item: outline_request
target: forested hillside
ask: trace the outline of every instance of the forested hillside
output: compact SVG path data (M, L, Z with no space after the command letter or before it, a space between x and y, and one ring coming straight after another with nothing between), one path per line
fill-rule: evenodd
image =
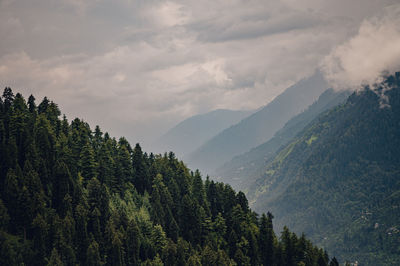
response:
M363 265L400 265L400 178L400 72L394 76L390 76L382 83L352 94L346 103L324 113L272 157L265 166L262 177L254 183L248 194L256 211L269 210L276 214L278 228L285 224L297 232L304 232L314 241L341 258L359 262Z
M275 153L281 146L285 145L289 142L306 126L321 113L329 109L346 101L347 97L351 94L347 91L336 92L332 89L329 89L322 93L316 102L309 106L306 110L289 120L270 140L243 154L237 156L215 171L219 181L229 183L235 190L248 191L251 185L260 177L264 170L265 164Z
M265 106L253 114L234 125L226 129L208 141L194 152L187 156L187 161L190 167L196 168L207 171L207 174L213 174L216 169L232 159L234 156L242 154L272 138L277 131L284 126L289 119L303 111L317 99L328 87L328 86L321 72L317 71L311 77L301 80L292 86L288 88Z
M236 193L229 185L201 179L199 171L193 173L171 153L162 155L146 154L137 143L134 148L123 138L116 140L96 127L94 131L82 120L76 119L69 123L65 117L59 118L61 112L55 103L45 98L36 106L34 96L29 96L27 104L21 94L14 95L10 88L6 88L0 101L0 265L315 265L338 265L336 259L329 260L326 252L312 245L304 236L296 236L285 227L279 239L275 234L272 225L273 216L269 213L260 217L249 209L247 200L243 193Z

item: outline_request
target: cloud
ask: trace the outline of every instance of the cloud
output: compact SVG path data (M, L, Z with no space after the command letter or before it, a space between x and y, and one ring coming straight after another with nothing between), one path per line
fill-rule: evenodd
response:
M318 0L307 0L305 5L293 0L268 1L260 0L206 0L202 1L188 0L113 0L60 0L12 1L0 1L0 85L11 87L27 96L33 93L38 100L46 96L57 102L69 118L82 117L92 125L98 124L115 136L125 135L131 141L150 142L176 123L189 116L219 108L238 109L251 109L266 104L284 89L313 72L320 62L334 47L343 42L359 28L360 19L384 6L388 0L384 0L378 5L376 0L361 0L367 3L375 3L370 8L368 4L350 6L345 0L339 0L341 5L336 6L334 1ZM345 12L352 13L350 18Z
M400 5L398 4L386 8L382 14L363 21L357 34L349 40L335 48L322 62L322 68L326 77L333 87L338 88L350 88L354 89L358 88L363 84L372 84L376 83L384 72L392 73L400 70Z
M159 26L164 27L170 27L184 25L188 19L188 17L186 13L185 13L183 9L183 5L174 2L168 1L164 3L161 3L157 8L150 10L148 10L148 15L153 18L153 19Z
M191 14L193 19L187 21L188 27L198 33L198 40L205 42L219 42L245 39L258 38L264 36L312 27L323 22L323 17L308 11L297 10L293 9L279 1L262 1L258 0L242 1L209 1L204 5L196 5ZM215 6L211 10L209 6Z

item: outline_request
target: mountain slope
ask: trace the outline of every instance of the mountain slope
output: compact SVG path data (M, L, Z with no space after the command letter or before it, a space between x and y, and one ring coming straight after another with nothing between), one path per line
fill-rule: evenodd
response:
M255 147L271 138L290 118L299 113L313 103L322 92L327 89L327 85L321 73L317 71L313 76L299 82L285 90L285 91L262 109L243 120L239 123L225 130L210 140L186 158L186 160L191 168L198 168L208 173L212 173L217 167L228 161L235 156L245 152Z
M286 144L294 137L310 122L321 113L345 101L350 94L348 91L336 92L332 89L328 89L320 96L316 102L311 105L303 112L289 120L274 136L273 138L268 141L245 153L235 157L230 161L215 171L219 181L228 183L238 190L248 191L249 187L261 174L266 161L274 155L275 153L281 146Z
M70 124L66 118L59 119L61 113L57 105L46 98L36 107L34 96L30 96L27 104L21 94L14 95L10 88L6 88L0 100L0 265L151 265L307 265L338 265L334 258L330 261L324 250L315 246L303 235L299 237L285 228L279 238L274 234L272 222L273 216L269 213L259 216L249 208L247 199L242 192L237 193L228 185L208 180L203 181L199 172L192 172L171 153L162 155L144 153L138 143L133 148L124 137L117 140L102 132L98 126L93 132L88 124L76 117Z
M238 111L218 109L205 114L197 115L191 117L184 120L171 129L153 144L153 150L163 153L164 152L173 151L180 156L184 156L200 147L205 142L223 130L237 123L241 120L250 115L253 111Z
M315 241L324 246L335 255L360 262L366 265L399 265L400 261L399 251L400 241L400 119L400 74L397 73L372 90L367 88L363 91L351 95L345 104L326 112L303 130L301 134L279 150L263 170L263 176L254 183L248 194L255 210L272 211L276 215L278 226L288 225L297 232L304 232Z

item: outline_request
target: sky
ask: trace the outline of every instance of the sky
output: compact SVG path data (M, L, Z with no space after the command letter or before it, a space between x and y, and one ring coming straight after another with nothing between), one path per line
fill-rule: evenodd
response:
M180 121L193 115L221 108L239 110L255 109L266 104L286 88L320 68L334 87L350 87L374 80L377 74L386 69L396 69L400 60L400 0L203 0L167 1L151 0L0 0L0 87L10 86L14 91L23 93L25 99L32 93L39 104L44 95L56 102L70 120L77 117L89 122L93 129L96 124L115 137L126 136L131 143L140 142L146 146Z

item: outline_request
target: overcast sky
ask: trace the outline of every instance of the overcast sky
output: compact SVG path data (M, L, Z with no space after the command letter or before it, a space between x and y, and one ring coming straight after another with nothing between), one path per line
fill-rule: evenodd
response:
M93 127L97 124L116 137L125 136L133 143L137 142L148 143L178 122L192 115L219 108L238 109L255 109L267 103L291 84L311 74L320 66L333 83L338 80L342 87L351 76L352 85L364 79L358 72L360 59L375 54L369 62L363 61L370 71L378 72L387 64L396 65L400 55L398 0L211 0L160 1L156 0L0 0L0 83L2 87L11 86L15 92L22 92L26 98L32 93L36 96L38 104L45 95L55 101L70 120L77 116L90 123ZM381 48L381 41L391 35L390 43ZM354 49L362 52L354 56ZM378 51L384 53L382 60Z

